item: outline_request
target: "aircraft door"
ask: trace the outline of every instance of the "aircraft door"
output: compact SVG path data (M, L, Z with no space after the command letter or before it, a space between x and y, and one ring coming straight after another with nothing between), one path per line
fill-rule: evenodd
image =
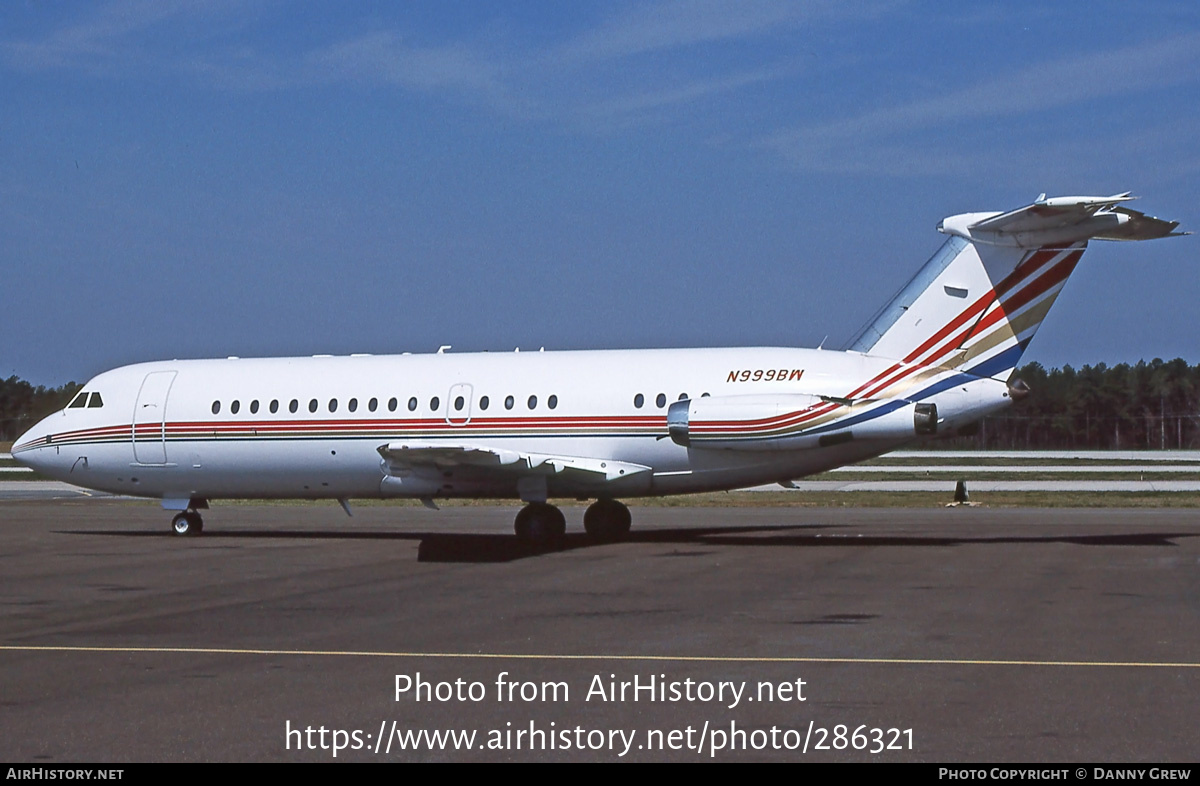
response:
M453 426L464 426L470 421L472 410L472 395L473 389L471 384L460 383L452 386L449 391L446 412L446 421Z
M166 464L165 434L166 406L169 392L177 373L173 371L160 371L147 374L139 391L133 415L132 437L135 462L142 464Z

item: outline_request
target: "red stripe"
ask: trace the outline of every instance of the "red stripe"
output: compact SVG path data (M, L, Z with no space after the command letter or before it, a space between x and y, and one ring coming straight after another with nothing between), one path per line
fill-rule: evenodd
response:
M445 418L422 418L399 420L316 420L294 421L230 421L208 422L182 421L167 424L168 428L187 429L192 428L208 431L221 428L256 428L262 430L276 429L333 428L364 428L385 429L418 426L440 426L449 423ZM654 425L666 418L664 414L645 416L575 416L532 418L473 418L468 421L473 425L499 426L553 424L560 425L588 424L611 425Z
M1015 312L1065 280L1071 275L1083 252L1077 251L1063 259L1037 280L1000 304L980 322L976 333L993 326L1002 319Z
M1044 248L1032 253L992 290L980 298L944 327L924 342L915 350L905 357L904 362L911 363L931 348L949 333L965 324L967 320L976 316L998 299L1023 283L1047 263L1072 247L1062 248ZM907 367L897 364L852 392L848 397L853 398L863 392L863 397L869 397L897 383L907 376L934 366L962 344L965 338L964 334L960 333L944 343L921 363ZM1076 262L1084 249L1077 249Z

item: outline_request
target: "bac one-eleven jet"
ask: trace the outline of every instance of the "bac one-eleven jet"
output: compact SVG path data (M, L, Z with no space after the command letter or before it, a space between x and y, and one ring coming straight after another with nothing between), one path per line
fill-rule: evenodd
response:
M777 347L492 353L165 361L126 366L93 377L67 407L37 423L12 448L14 459L51 477L91 489L160 499L180 536L202 532L201 511L215 498L336 498L348 512L350 498L417 498L432 507L436 498L518 498L527 503L515 517L516 535L532 541L555 541L565 530L564 514L546 501L552 497L594 499L582 522L596 540L618 540L630 532L631 512L617 499L723 490L794 479L872 457L916 440L971 433L981 418L1005 408L1028 389L1009 377L1090 240L1143 240L1172 235L1178 225L1120 206L1133 197L1127 193L1108 197L1044 197L1015 211L960 214L940 222L946 242L844 351Z

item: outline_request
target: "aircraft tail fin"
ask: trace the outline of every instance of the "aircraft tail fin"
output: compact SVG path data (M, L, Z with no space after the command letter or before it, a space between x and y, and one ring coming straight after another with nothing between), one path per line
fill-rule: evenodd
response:
M1164 221L1119 205L1134 198L1125 193L1107 197L1041 197L1031 205L1005 212L959 214L942 220L937 229L950 237L911 281L878 313L849 346L849 350L896 359L905 364L958 370L978 376L1007 380L1091 240L1141 240L1183 234L1175 231L1178 222Z

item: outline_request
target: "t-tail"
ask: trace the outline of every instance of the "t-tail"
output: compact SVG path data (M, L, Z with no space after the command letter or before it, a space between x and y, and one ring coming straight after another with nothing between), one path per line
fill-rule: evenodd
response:
M1007 381L1087 246L1089 240L1143 240L1187 233L1174 232L1179 222L1164 221L1121 206L1135 197L1127 193L1106 197L1068 196L1047 199L1044 194L1034 203L1008 212L971 213L947 217L937 228L950 238L913 279L879 312L848 348L856 352L894 359L911 373L915 367L925 370L921 377L949 371Z

